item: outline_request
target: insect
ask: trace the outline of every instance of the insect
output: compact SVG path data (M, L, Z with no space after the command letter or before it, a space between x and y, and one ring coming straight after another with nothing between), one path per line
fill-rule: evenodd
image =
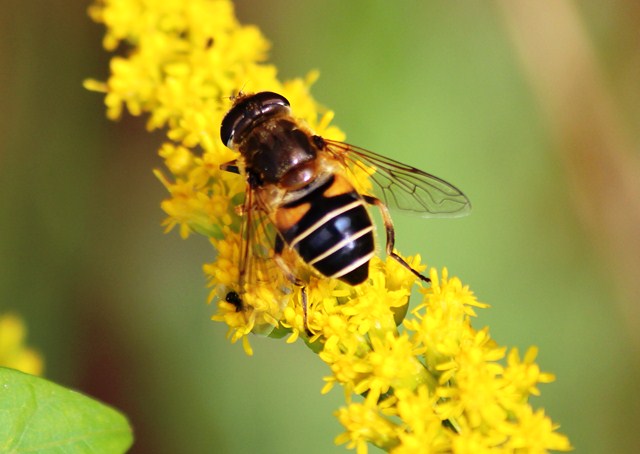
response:
M242 311L244 285L252 279L252 268L258 254L256 248L273 250L273 259L292 283L305 285L297 269L286 256L293 256L319 275L338 279L353 286L366 282L369 274L369 263L375 252L373 226L367 207L374 206L380 210L386 231L386 253L424 281L429 283L429 278L420 274L394 251L395 232L388 208L404 210L425 217L454 217L467 214L471 207L469 200L459 189L439 178L404 164L355 146L323 138L313 133L305 123L292 115L289 100L275 92L261 92L253 94L239 94L224 118L221 127L221 140L226 146L240 154L239 158L222 166L224 170L244 175L247 185L245 201L240 211L243 217L239 293L234 290L225 298ZM357 171L369 175L372 187L370 193L357 189L351 175Z

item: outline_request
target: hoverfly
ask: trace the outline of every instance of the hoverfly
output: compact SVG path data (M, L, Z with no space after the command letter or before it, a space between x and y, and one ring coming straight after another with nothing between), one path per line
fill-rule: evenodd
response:
M251 268L256 259L255 245L273 250L273 260L293 284L304 286L304 280L284 257L292 255L318 275L338 279L353 286L366 282L369 274L369 263L375 252L372 220L367 210L369 204L380 209L386 230L386 252L420 279L429 283L429 278L420 274L394 251L394 228L388 208L404 210L426 217L453 217L468 214L471 206L469 200L459 189L439 178L391 159L345 143L325 139L313 133L305 123L292 115L289 100L275 92L260 92L255 94L239 94L224 118L221 127L221 140L226 146L240 154L240 158L221 166L224 170L241 174L246 178L246 196L242 209L242 245L239 269L240 275L239 292L230 291L225 299L242 311L244 286L251 280ZM357 190L348 174L357 170L369 175L373 186L370 194Z

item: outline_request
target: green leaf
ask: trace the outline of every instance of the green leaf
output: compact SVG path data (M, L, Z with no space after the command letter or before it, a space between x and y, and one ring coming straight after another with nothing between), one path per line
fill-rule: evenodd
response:
M133 442L132 430L125 416L111 408L86 396L43 379L10 369L0 368L0 453L53 453L57 454L80 453L96 453L105 454L126 452Z

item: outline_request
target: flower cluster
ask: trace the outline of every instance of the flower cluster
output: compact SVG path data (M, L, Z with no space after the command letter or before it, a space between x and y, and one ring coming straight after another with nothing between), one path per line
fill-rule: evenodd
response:
M343 140L343 133L331 124L333 113L320 107L308 91L318 74L280 83L274 66L266 63L269 44L256 27L239 25L229 0L100 0L89 9L92 18L108 27L103 46L108 50L124 50L125 54L111 58L111 74L106 82L86 81L85 87L105 93L108 118L118 119L125 109L132 115L148 114L148 129L166 128L168 138L158 151L167 169L155 173L170 195L161 205L168 217L165 223L167 231L177 227L182 238L196 232L209 238L217 257L203 267L212 288L210 300L218 304L213 319L228 324L230 340L241 341L250 355L249 334L258 332L271 333L272 337L288 335L287 343L301 338L331 367L332 375L326 379L325 393L336 384L343 386L348 403L336 415L347 431L335 440L363 453L371 443L392 452L481 452L488 449L504 452L540 452L571 449L568 440L542 411L533 412L527 398L538 393L537 384L551 381L553 376L541 372L535 363L536 349L529 350L522 361L515 349L508 353L492 341L486 329L478 331L471 326L474 308L484 307L458 279L431 269L432 286L421 289L424 301L405 318L412 289L418 285L415 276L391 258L371 260L369 281L354 288L336 280L311 277L304 291L290 284L270 258L269 244L252 286L239 289L239 263L245 240L241 232L242 214L237 209L246 194L246 182L241 176L222 170L220 166L238 157L219 141L220 123L238 89L253 92L268 90L283 94L291 103L294 113L322 137ZM359 188L368 188L367 174L363 171L354 183ZM418 256L406 259L415 270L425 270ZM242 310L233 299L233 292L243 292Z
M26 327L20 318L12 314L0 315L0 366L11 368L34 375L41 375L44 368L44 364L41 356L35 351L29 348L24 345L26 334Z
M528 402L529 395L539 395L537 384L553 381L553 375L542 372L534 362L537 351L532 347L521 360L516 349L510 351L505 365L499 363L505 356L506 349L497 345L489 336L487 329L477 331L472 328L469 318L475 315L474 308L485 308L457 278L449 278L446 268L440 278L433 268L430 274L432 281L431 287L422 291L425 299L405 322L402 334L386 334L383 339L372 340L363 356L366 367L358 366L356 374L335 373L357 391L368 393L363 402L350 404L339 411L339 419L348 431L337 439L365 453L365 443L370 442L395 453L436 452L474 453L485 452L545 452L549 450L569 450L570 445L566 437L555 432L556 428L542 410L534 412ZM349 364L353 371L353 362L346 360L341 363L329 360L333 368L345 369L343 364Z

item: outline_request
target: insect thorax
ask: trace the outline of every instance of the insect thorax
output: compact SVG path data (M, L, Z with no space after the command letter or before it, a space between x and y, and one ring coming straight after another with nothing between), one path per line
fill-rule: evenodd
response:
M311 181L315 176L315 162L318 151L308 132L300 128L294 120L284 117L279 117L264 121L250 132L239 147L239 151L243 154L248 172L254 174L257 180L263 184L274 184L285 183L290 178L294 183L298 180ZM296 172L304 172L302 176L297 176Z

